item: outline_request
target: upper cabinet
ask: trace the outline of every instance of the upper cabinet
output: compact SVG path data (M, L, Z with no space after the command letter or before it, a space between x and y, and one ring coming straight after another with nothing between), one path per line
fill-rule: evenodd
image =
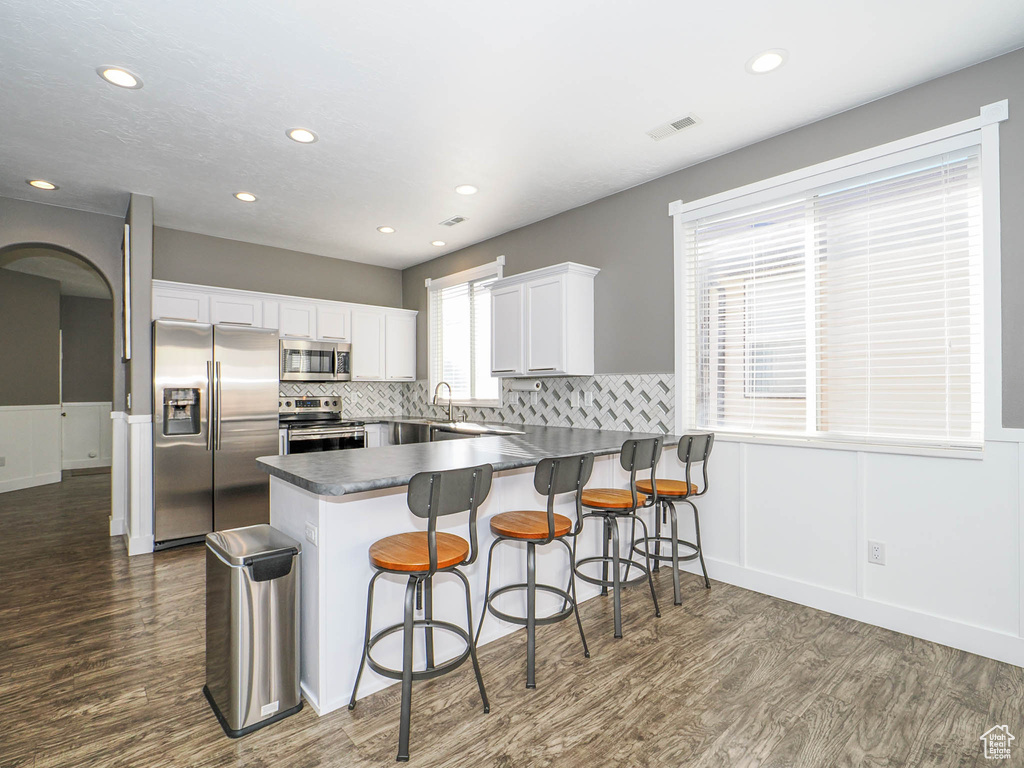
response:
M353 381L380 380L384 378L384 369L385 351L384 346L385 336L384 332L385 318L383 312L360 310L354 310L352 314L352 331L351 374Z
M153 280L153 319L172 319L206 323L259 327L277 330L281 338L308 339L351 344L351 368L353 381L414 381L416 374L416 312L411 310L308 299L273 294Z
M414 381L416 376L416 315L409 313L396 313L392 312L385 315L385 379L390 380Z
M281 337L315 340L317 336L317 306L311 302L281 302L279 306L279 333Z
M348 307L336 305L318 305L316 310L317 316L317 333L319 339L327 341L351 341L350 329L351 317L351 311Z
M497 280L492 286L492 375L532 377L558 375L594 375L594 279L599 269L569 262Z

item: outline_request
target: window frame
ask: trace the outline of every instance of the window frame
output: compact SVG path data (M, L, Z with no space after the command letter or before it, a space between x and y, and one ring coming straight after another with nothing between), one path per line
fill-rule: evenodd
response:
M502 279L505 256L500 256L495 261L438 278L428 278L424 281L427 292L427 316L428 398L432 396L434 390L441 380L440 372L436 370L435 349L435 325L432 313L435 299L433 295L451 287L467 283L490 279ZM502 407L502 387L499 379L498 395L497 399L468 398L452 398L452 405L460 407ZM471 351L471 360L477 356L477 349ZM491 356L489 347L487 354L488 362Z
M986 441L1024 442L1024 430L1002 426L1002 380L1001 271L998 126L1008 115L1008 101L983 106L979 116L691 202L675 201L669 207L674 236L675 373L676 377L675 426L679 434L695 427L689 419L694 412L696 376L688 375L693 334L680 332L691 313L687 304L686 233L688 221L780 198L848 179L861 176L969 145L979 145L981 157L983 307L982 318L984 345L982 447ZM983 449L877 442L849 442L810 435L781 436L720 432L717 438L732 442L809 446L831 449L933 456L982 458Z

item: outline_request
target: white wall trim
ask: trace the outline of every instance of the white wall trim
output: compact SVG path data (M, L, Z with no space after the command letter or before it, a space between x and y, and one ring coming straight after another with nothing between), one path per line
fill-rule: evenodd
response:
M0 406L0 412L30 411L53 410L60 410L60 404L40 404L38 405Z
M40 474L29 477L18 478L10 480L0 481L0 493L21 490L34 487L61 482L62 476L61 471Z
M859 621L1019 666L1024 666L1024 639L995 631L882 602L868 599L723 561L707 558L708 573L712 579ZM680 567L691 573L699 573L699 566L688 563Z
M129 477L130 466L128 450L129 440L128 415L122 411L112 411L110 415L112 423L111 484L110 536L123 536L128 532Z
M0 406L0 454L5 460L4 466L0 467L0 493L61 482L61 412L59 403L21 406Z
M127 525L128 552L131 556L153 552L154 546L153 511L152 420L151 415L134 415L127 417L129 428L129 499Z

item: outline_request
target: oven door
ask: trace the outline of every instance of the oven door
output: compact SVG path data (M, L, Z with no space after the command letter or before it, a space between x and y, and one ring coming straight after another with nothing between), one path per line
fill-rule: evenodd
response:
M365 447L365 429L361 427L300 427L288 429L287 446L287 454L294 454L312 452L330 451Z
M337 346L331 343L283 340L280 343L280 379L284 381L334 381L337 377Z

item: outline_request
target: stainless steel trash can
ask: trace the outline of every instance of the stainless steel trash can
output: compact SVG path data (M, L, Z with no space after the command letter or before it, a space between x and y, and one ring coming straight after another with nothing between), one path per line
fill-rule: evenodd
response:
M299 682L299 605L301 544L265 524L211 533L206 538L206 684L202 690L228 737L236 738L302 710Z

